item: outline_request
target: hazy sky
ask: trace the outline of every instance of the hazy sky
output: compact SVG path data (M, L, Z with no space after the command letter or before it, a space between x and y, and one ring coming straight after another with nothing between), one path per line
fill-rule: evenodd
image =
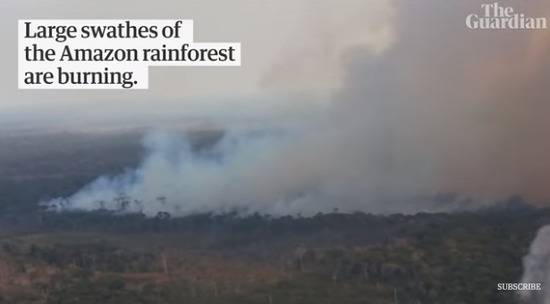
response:
M204 171L202 165L163 169L165 150L180 146L164 141L150 147L153 162L141 170L148 174L141 183L126 186L138 193L154 195L157 184L170 185L150 176L174 177L194 189L193 198L213 207L245 200L256 202L256 209L276 207L283 210L319 210L317 203L327 207L337 201L350 209L383 210L392 209L383 200L451 192L493 198L519 194L536 201L550 201L550 136L550 91L550 31L487 31L466 29L465 18L469 13L482 13L479 0L441 0L256 1L103 1L85 2L42 0L38 1L4 1L0 4L2 32L7 47L2 50L0 121L11 126L26 124L90 130L100 122L142 125L212 123L233 129L250 124L268 129L279 128L287 130L290 141L249 142L248 138L235 135L240 146L232 151L230 165ZM242 41L242 68L156 68L152 69L150 91L16 91L16 22L19 18L193 18L195 22L195 39L199 41ZM550 18L550 2L543 0L506 0L501 2L529 16ZM102 193L117 193L114 184L102 183ZM204 196L215 184L223 197ZM230 197L224 186L239 180ZM416 210L417 206L395 205L394 210ZM258 191L252 192L239 186L248 183L255 185ZM177 196L182 185L178 184L172 189L162 189ZM81 200L85 203L90 193L84 193ZM249 151L257 151L262 157L258 158Z
M0 62L4 68L0 72L0 114L15 113L20 116L8 118L13 122L28 120L31 116L36 124L44 115L69 117L85 115L93 120L114 115L128 116L129 110L137 121L154 108L158 113L163 106L168 114L210 115L212 107L188 104L216 100L227 111L245 112L267 107L268 111L283 112L294 111L304 106L286 100L289 95L301 95L316 107L326 102L327 93L340 86L343 74L342 57L351 47L360 46L380 52L387 48L392 39L391 22L394 10L390 1L347 0L342 6L338 1L292 0L268 1L244 0L228 1L200 0L120 1L102 0L98 1L36 0L24 1L8 0L0 2L0 22L4 48L0 52ZM195 40L208 42L223 41L240 41L243 45L242 68L151 68L149 91L98 90L62 91L17 91L16 86L16 20L24 18L98 18L122 19L126 18L163 19L189 18L195 20ZM281 96L276 105L269 105L271 100L265 96ZM242 106L245 102L269 104L265 105ZM232 109L222 104L239 101ZM164 106L162 101L173 101ZM214 105L214 114L220 112Z

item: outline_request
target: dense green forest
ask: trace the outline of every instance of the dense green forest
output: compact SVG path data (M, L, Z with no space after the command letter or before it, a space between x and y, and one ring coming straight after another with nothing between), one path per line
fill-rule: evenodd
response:
M118 215L103 211L83 213L37 213L33 215L35 224L30 231L17 232L18 223L14 223L14 232L5 233L0 240L0 291L2 303L518 303L514 292L496 291L497 282L518 282L522 272L522 260L538 227L550 223L550 210L533 208L511 202L502 207L455 214L426 214L379 216L361 213L348 214L340 213L319 214L308 218L293 216L274 218L257 214L242 216L235 214L202 214L179 218L160 217L148 218L141 215Z

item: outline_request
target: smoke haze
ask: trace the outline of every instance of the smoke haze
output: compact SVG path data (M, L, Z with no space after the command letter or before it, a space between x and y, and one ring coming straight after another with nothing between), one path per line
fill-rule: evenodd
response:
M152 134L144 141L149 154L140 167L119 177L102 177L67 200L55 200L49 203L60 208L95 209L102 207L117 209L122 194L138 200L129 207L153 215L160 210L182 215L199 211L218 211L238 209L276 214L313 213L338 208L345 211L360 210L372 212L410 212L444 210L448 208L431 199L439 193L457 193L462 197L473 197L481 201L491 201L518 194L532 201L544 202L550 198L547 185L550 180L550 141L546 131L550 129L549 83L550 79L549 31L472 31L465 27L464 16L481 10L478 1L387 1L380 3L356 1L342 12L337 9L338 3L316 6L314 2L306 2L298 15L304 29L281 40L283 46L296 44L301 47L282 48L270 65L260 73L258 98L276 95L278 90L294 92L302 90L311 94L291 94L285 103L302 103L326 96L330 102L320 111L304 112L291 124L268 124L258 132L251 129L226 127L227 134L210 155L197 155L180 136L168 133ZM518 2L509 3L527 15L550 17L550 4L543 1ZM317 26L316 20L330 20L338 26ZM346 19L352 8L366 15ZM383 17L375 18L372 8Z
M550 226L545 226L540 228L530 247L529 255L525 256L523 261L524 267L524 271L522 279L523 283L542 283L542 291L525 291L519 292L524 302L524 303L537 304L546 304L550 303L550 294L544 289L550 281Z

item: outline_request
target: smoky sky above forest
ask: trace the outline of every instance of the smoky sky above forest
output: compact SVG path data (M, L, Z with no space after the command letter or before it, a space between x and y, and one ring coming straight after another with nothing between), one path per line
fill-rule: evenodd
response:
M91 209L98 200L110 200L122 191L152 202L160 195L167 197L168 207L158 202L149 204L151 214L164 208L181 213L237 207L272 213L313 212L334 208L379 212L414 211L437 208L424 200L432 195L451 192L485 201L518 194L539 204L550 200L550 140L548 136L550 107L550 41L549 30L517 31L509 30L487 31L466 29L465 16L481 12L480 1L362 1L242 1L159 1L151 2L117 1L84 2L77 6L68 1L6 1L1 4L3 37L15 48L3 48L2 55L0 119L11 128L26 123L60 129L90 130L104 125L145 126L168 129L165 133L154 132L143 140L149 154L139 168L122 176L101 178L70 198L75 208ZM123 91L16 91L15 62L16 18L194 18L196 39L204 41L241 41L243 50L241 68L156 68L151 70L151 90L143 92ZM213 125L226 129L229 135L217 146L218 159L214 162L193 155L183 137L170 131L173 122L192 125ZM529 16L550 17L550 2L538 1L499 1ZM250 130L263 130L264 137Z

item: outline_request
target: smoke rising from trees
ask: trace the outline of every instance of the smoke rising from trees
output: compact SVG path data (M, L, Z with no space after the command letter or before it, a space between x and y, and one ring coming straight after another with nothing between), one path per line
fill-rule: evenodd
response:
M547 116L550 111L548 84L550 80L550 39L547 31L471 31L464 26L464 17L480 7L475 1L446 2L436 1L396 1L391 3L395 10L384 46L358 42L336 50L338 66L328 64L327 69L342 70L338 88L331 88L331 104L325 113L305 118L297 124L256 131L235 131L228 127L226 136L206 155L192 151L189 143L177 135L157 133L147 137L144 142L149 153L140 167L120 176L100 178L69 198L49 202L59 208L96 209L100 208L117 209L123 201L126 208L152 215L160 211L181 215L203 211L219 212L234 209L275 214L311 214L336 208L347 211L359 210L378 213L432 211L456 208L457 204L443 205L432 198L441 193L458 193L454 203L460 203L463 197L473 197L480 201L488 201L518 194L530 200L541 201L550 199L547 183L550 179L550 164L547 160L550 142L546 133L550 126ZM262 81L267 95L272 85L279 86L295 76L301 66L275 62ZM516 9L527 14L548 15L550 4L533 2L517 3ZM327 33L330 28L324 28L323 37L339 36L339 32ZM318 56L316 64L322 67L324 56ZM349 31L359 33L363 29L350 26ZM329 70L322 75L340 75Z

